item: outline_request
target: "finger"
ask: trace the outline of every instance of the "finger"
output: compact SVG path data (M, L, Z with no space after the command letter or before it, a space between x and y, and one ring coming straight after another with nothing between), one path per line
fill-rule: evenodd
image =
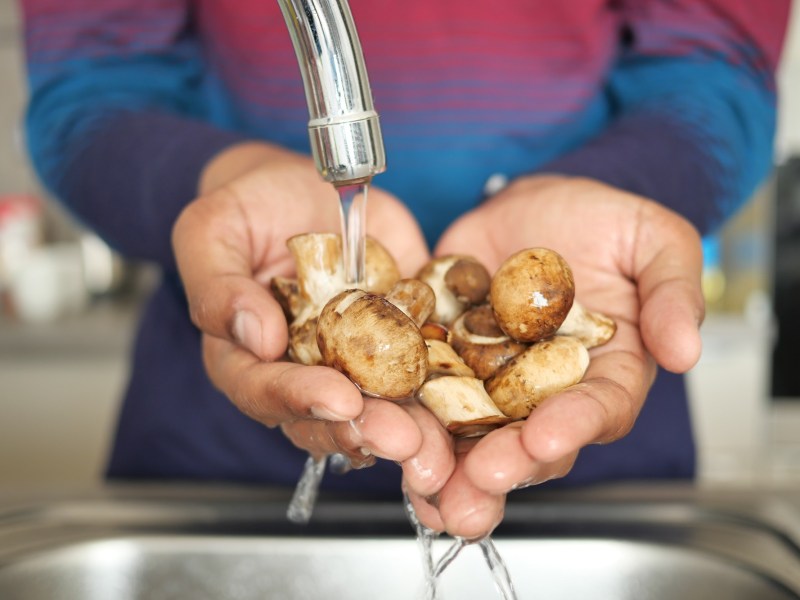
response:
M333 422L317 420L302 420L283 424L282 429L297 446L308 450L313 449L318 452L325 454L340 452L348 456L356 467L371 455L398 462L406 460L418 452L421 444L421 437L419 429L413 419L398 405L388 401L371 398L364 398L364 411L357 418L347 422Z
M338 453L346 456L352 468L362 468L375 463L375 457L368 450L361 445L361 435L348 422L340 423L346 426L335 436L332 426L334 422L322 420L303 419L281 423L281 429L285 436L297 447L308 452L317 459L331 454Z
M401 406L394 402L372 398L364 398L364 410L354 421L355 428L362 437L364 446L372 453L380 457L398 462L407 460L418 452L422 444L422 435L416 422Z
M458 452L457 467L450 478L438 495L438 509L446 531L451 535L470 539L477 539L490 534L503 518L505 503L505 494L490 494L475 485L464 470L464 462L468 453Z
M423 525L435 531L440 532L445 531L445 525L440 515L437 507L438 501L438 497L426 497L404 487L404 490L413 506L416 517Z
M484 491L493 494L500 494L525 487L542 483L565 475L571 470L578 452L570 453L552 462L544 462L533 458L522 443L522 423L516 423L494 431L484 437L466 457L464 466L465 472L473 484Z
M319 366L305 366L283 362L263 362L251 353L230 342L207 335L203 338L204 359L206 370L213 384L227 396L242 412L268 426L275 426L287 420L310 417L336 421L348 421L359 416L363 409L363 400L359 391L344 375L333 369Z
M376 458L363 443L363 438L350 421L343 423L336 423L329 421L304 419L282 423L281 429L284 434L295 446L308 452L316 458L336 453L344 455L348 461L350 468L359 469L371 466L376 462ZM334 430L334 425L340 426L339 431Z
M421 433L421 446L415 454L402 463L404 483L407 489L423 497L429 496L439 492L451 475L456 465L452 436L444 429L432 413L417 403L410 403L403 407L415 422Z
M221 192L196 200L182 212L173 231L173 248L194 324L204 332L221 338L236 341L264 360L274 360L283 354L287 345L287 326L281 308L269 292L253 278L254 251L247 221L237 203Z
M663 209L647 204L642 211L635 249L634 277L638 283L641 308L641 332L644 343L660 365L673 372L686 372L699 360L702 345L699 329L704 313L704 302L701 285L701 276L703 263L701 242L697 231L685 220Z

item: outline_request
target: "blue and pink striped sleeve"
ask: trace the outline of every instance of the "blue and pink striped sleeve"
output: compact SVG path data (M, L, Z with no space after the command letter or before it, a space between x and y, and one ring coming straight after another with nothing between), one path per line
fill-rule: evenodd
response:
M545 171L591 177L656 200L684 215L704 234L714 230L750 196L769 171L772 161L776 98L774 78L790 4L789 0L767 0L758 3L745 0L628 0L622 3L626 28L620 56L609 80L607 89L615 115L608 129L585 145L544 166Z
M167 267L173 264L170 242L170 229L182 207L195 196L198 173L211 156L240 137L205 124L201 94L203 59L191 32L189 0L69 0L23 0L28 68L31 94L26 121L29 150L39 175L51 191L69 207L75 215L127 256L158 261Z

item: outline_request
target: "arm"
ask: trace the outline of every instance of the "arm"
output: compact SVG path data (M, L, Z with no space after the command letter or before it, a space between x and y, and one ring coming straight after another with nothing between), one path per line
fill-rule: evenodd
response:
M26 122L29 147L37 171L49 190L124 255L157 261L171 268L174 263L170 246L170 230L181 208L195 197L201 170L211 157L242 138L201 122L207 116L201 89L203 66L199 48L190 33L188 0L111 0L86 6L49 0L25 0L22 4L25 18L26 44L31 96Z
M742 204L770 168L775 96L772 77L789 2L759 3L685 0L641 2L633 0L623 5L630 33L606 85L614 115L608 128L595 139L541 169L541 173L523 177L460 219L443 235L435 253L472 253L492 269L517 249L533 246L551 247L563 254L573 269L578 297L585 306L612 314L619 327L610 344L591 350L592 362L582 382L546 400L524 421L492 432L470 447L459 448L458 467L429 503L421 493L410 495L422 520L432 527L471 537L491 531L502 515L504 496L508 491L567 475L582 447L616 441L632 429L654 379L657 365L674 372L685 372L698 361L701 345L699 326L704 313L700 281L702 256L698 232L706 233Z
M589 177L660 202L678 212L705 234L720 224L746 201L771 168L776 100L774 73L777 64L790 2L782 0L755 3L744 0L683 0L672 2L629 0L623 9L626 33L618 62L609 79L607 89L616 112L612 124L596 139L542 168L546 172Z
M294 267L285 242L290 236L309 231L335 231L340 224L334 189L320 178L310 159L263 142L249 141L208 125L201 89L203 67L196 41L190 36L189 0L106 0L92 4L91 14L57 0L25 0L32 97L28 117L28 132L35 165L48 186L78 215L124 254L158 261L163 267L179 269L194 322L202 332L205 366L210 379L244 413L270 427L281 426L288 437L313 454L344 452L359 466L371 464L377 456L397 461L411 461L422 445L420 426L430 415L410 416L398 404L362 397L355 386L336 370L281 362L287 346L287 327L281 308L264 286L272 275L291 276ZM404 258L403 272L412 273L427 260L428 253L416 223L399 201L374 188L370 193L370 231L396 256Z

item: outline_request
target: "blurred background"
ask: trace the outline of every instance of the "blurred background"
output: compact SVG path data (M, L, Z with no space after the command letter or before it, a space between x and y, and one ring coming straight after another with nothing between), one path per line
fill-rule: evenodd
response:
M138 313L156 276L146 265L124 262L49 199L38 185L25 156L21 128L26 94L19 18L14 0L0 0L0 267L0 489L18 486L79 486L99 480L127 376L127 362ZM707 486L752 484L793 485L800 483L800 367L795 343L800 345L800 313L795 309L800 293L800 11L795 8L779 77L781 97L775 171L749 205L716 236L705 241L705 289L709 314L703 330L705 352L689 379L700 457L700 482Z

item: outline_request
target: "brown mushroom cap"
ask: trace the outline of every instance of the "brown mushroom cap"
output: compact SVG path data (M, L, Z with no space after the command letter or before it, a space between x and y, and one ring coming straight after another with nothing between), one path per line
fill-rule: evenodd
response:
M434 322L447 325L451 323L471 305L483 303L487 296L491 280L488 272L484 266L474 258L466 255L449 255L433 259L419 271L416 278L431 286L435 294L436 300L435 310L429 319Z
M532 248L515 253L504 262L493 277L490 292L491 304L500 327L509 337L522 342L533 342L553 336L568 314L574 299L574 282L570 267L557 252L544 248Z
M408 316L381 296L357 290L347 290L333 297L322 310L317 327L317 342L325 365L335 368L347 376L365 393L388 399L403 399L412 396L425 380L428 363L427 347L418 328Z
M489 305L483 305L469 310L461 315L452 325L449 335L449 341L457 353L474 372L476 377L483 380L490 378L494 373L527 348L527 345L516 341L507 336L499 327Z
M485 383L486 391L500 410L511 417L519 419L527 417L533 409L548 397L580 381L588 368L589 360L588 352L579 339L568 336L557 336L534 344L514 359Z
M476 305L485 302L490 289L491 277L487 269L477 260L468 256L460 256L446 272L444 280L447 287L455 296L458 300L469 305Z
M420 328L421 333L426 340L437 340L445 342L448 342L449 333L448 329L444 326L440 324L431 322L425 322Z

